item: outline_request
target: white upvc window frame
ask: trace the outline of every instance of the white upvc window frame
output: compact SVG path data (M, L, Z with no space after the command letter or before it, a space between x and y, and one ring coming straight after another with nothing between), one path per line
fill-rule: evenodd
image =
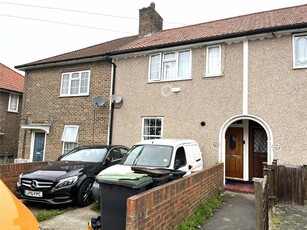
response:
M192 50L190 49L183 49L185 50L163 52L151 54L149 57L148 80L149 82L166 81L175 81L182 80L191 79L192 61ZM181 76L179 76L180 62L179 58L181 53L185 53L183 52L189 52L189 56L188 63L189 66L186 71L185 75ZM165 69L167 65L167 63L174 63L173 69L174 68L176 69L175 70L170 78L167 78L165 74L166 73ZM167 55L173 55L171 54L175 55L173 57L167 58ZM156 59L153 58L156 57Z
M10 94L9 97L8 108L8 112L11 112L18 113L19 99L19 95L17 94Z
M141 136L141 140L155 139L159 139L163 138L163 128L164 122L163 117L142 117L142 125ZM156 135L148 134L145 133L145 120L160 120L161 122L161 126L155 126L152 128L159 128L160 130L160 135ZM149 128L152 126L148 126Z
M306 33L302 34L295 34L292 36L293 46L293 69L296 69L307 68L307 35ZM301 51L305 56L306 57L301 59L303 60L297 60L297 51L298 51L297 47L297 43L299 39L303 39L306 40L302 42L305 42L305 47L306 49L303 51ZM303 64L298 64L301 62Z
M63 143L62 154L63 154L78 146L79 128L79 126L77 125L65 125L63 131L61 140ZM74 132L71 136L67 133L69 129L75 129L75 134ZM73 148L69 148L69 150L67 150L67 145L71 145L72 143L74 147Z
M83 71L79 71L62 73L61 79L60 96L63 97L69 97L84 96L88 96L89 94L90 86L90 82L91 74L90 70L87 70ZM87 79L86 83L87 85L86 90L85 92L81 92L82 86L83 79L82 81L82 75L86 73L87 73ZM78 85L77 87L73 87L72 82L74 81L78 81ZM74 88L77 89L78 92L76 93L72 93L72 89Z
M220 44L216 44L218 45L211 45L206 47L206 77L212 77L221 76L222 74L221 67L222 67L221 50L222 48ZM214 48L218 48L219 49L218 56L218 61L217 59L218 64L217 67L218 71L214 72L211 72L210 62L212 61L211 57L210 50Z

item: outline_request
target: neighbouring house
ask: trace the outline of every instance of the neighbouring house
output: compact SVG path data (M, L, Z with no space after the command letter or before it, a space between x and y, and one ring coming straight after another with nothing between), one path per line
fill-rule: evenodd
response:
M7 162L12 160L17 157L19 134L21 113L22 107L22 102L24 87L24 77L15 71L4 65L5 64L0 63L0 160Z
M66 74L74 73L79 61L89 61L85 64L88 69L96 65L96 58L112 60L113 67L110 63L105 78L109 79L108 93L95 95L104 97L108 102L105 108L106 112L105 120L110 120L107 125L95 131L95 135L105 132L109 142L123 144L130 146L139 140L162 138L193 138L200 144L206 168L220 162L225 162L225 177L247 181L262 176L262 161L270 163L277 158L280 164L307 164L307 101L306 97L307 79L307 5L303 5L235 17L167 30L163 30L163 19L156 11L153 3L148 7L140 9L139 36L124 38L126 42L111 48L107 52L98 50L95 56L91 52L91 47L55 57L17 67L26 71L26 90L35 93L31 96L26 94L23 117L27 117L27 124L20 126L26 130L32 130L32 141L35 133L32 125L49 124L46 147L49 141L53 150L62 144L66 125L78 125L77 121L65 120L65 115L59 112L57 116L50 116L50 111L60 110L67 114L72 108L83 110L81 104L73 106L72 101L76 101L83 97L62 97L60 93L63 88L63 78L67 77L67 87L70 88L71 80ZM33 144L28 138L24 138L22 131L20 138L28 139L28 143L20 143L19 153L26 157L32 154ZM37 98L42 93L56 101L38 103ZM91 124L95 123L95 117L82 112L81 116ZM48 92L36 92L37 85L49 88ZM34 120L37 109L44 120ZM89 105L95 96L87 96ZM51 131L58 134L53 133L55 139L51 139ZM21 151L25 145L27 151ZM38 79L42 80L38 83L34 82Z
M61 154L65 153L78 145L97 144L106 144L109 140L109 115L111 106L109 101L111 90L112 75L115 71L116 66L108 56L109 52L115 50L135 38L133 36L119 39L89 47L75 52L66 53L61 55L30 63L18 67L16 68L25 71L25 89L24 102L22 116L21 129L19 137L18 157L30 161L48 161L57 159Z

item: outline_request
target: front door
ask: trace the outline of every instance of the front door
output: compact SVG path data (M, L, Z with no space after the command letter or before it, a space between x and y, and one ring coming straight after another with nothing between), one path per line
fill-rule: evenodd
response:
M45 135L47 134L39 132L35 132L34 135L34 139L33 152L32 156L33 156L32 160L33 162L38 161L43 161L44 159L45 141Z
M243 178L243 128L228 128L226 135L226 178Z
M250 128L251 132L251 136L250 157L251 161L250 168L250 180L254 177L258 177L262 178L263 176L263 162L267 162L267 135L265 130L261 127L252 127Z

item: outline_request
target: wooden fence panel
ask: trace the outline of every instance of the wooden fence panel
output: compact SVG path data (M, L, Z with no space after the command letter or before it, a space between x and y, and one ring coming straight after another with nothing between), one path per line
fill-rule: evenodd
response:
M290 204L304 205L305 191L305 170L304 166L283 165L279 165L277 169L277 174L278 179L277 184L277 195L278 201L279 203Z

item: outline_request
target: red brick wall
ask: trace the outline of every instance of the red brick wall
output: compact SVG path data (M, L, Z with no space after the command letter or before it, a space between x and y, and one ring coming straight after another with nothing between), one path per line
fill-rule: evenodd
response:
M26 171L37 167L43 164L45 164L48 162L35 162L31 163L27 163L11 164L1 164L0 167L0 178L13 193L15 192L15 188L18 178L21 173Z
M223 189L224 175L224 168L222 163L212 167L166 184L136 195L127 199L126 230L147 229L175 229L175 227L194 212L198 205L207 201L211 197L218 194Z
M24 95L24 100L22 116L22 124L39 123L46 123L51 124L50 131L46 137L45 160L48 161L56 160L62 153L63 142L61 140L62 135L65 125L79 125L79 134L78 145L101 144L106 144L108 132L109 102L111 75L111 71L112 67L110 63L101 61L88 63L32 70L28 71L25 79L26 91ZM64 72L83 71L85 70L91 70L89 96L65 97L60 97L61 77ZM29 159L31 146L31 133L21 130L19 136L18 157ZM106 103L100 107L93 105L92 100L98 96L102 96L106 99Z
M2 92L0 92L0 133L4 133L4 135L0 135L0 156L8 156L12 155L16 157L17 156L18 146L18 141L20 126L20 121L22 105L22 96L19 96L19 98L18 113L10 112L8 112L8 107L9 97L10 93Z

